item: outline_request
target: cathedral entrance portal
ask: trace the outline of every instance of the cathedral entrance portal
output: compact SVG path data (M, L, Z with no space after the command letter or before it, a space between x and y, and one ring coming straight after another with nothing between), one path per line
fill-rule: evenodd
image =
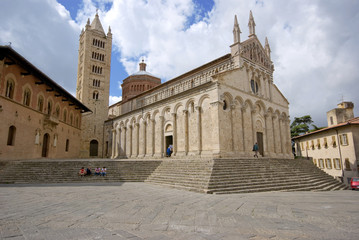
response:
M173 137L171 134L170 136L166 136L165 139L165 145L167 151L167 147L168 149L169 145L173 145Z
M90 145L90 156L93 157L98 156L98 141L96 140L91 140Z
M264 152L263 141L263 133L261 132L257 132L257 141L259 149L259 152L261 156L264 156Z
M49 135L47 132L43 137L42 155L42 157L48 157L49 139Z

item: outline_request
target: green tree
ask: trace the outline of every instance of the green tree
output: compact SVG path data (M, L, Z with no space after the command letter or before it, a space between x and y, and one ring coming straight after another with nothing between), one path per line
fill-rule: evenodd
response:
M313 122L310 115L304 115L306 116L298 117L300 118L295 117L290 127L291 129L291 137L295 137L303 134L310 131L309 129L311 125L312 127L313 125L314 129L319 129L314 125L312 124Z

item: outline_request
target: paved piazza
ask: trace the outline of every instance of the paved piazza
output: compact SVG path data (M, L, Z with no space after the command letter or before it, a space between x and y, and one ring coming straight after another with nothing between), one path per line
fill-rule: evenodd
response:
M350 191L320 192L278 192L226 195L209 195L185 191L144 183L117 183L115 184L76 184L26 185L0 185L0 221L1 239L62 239L129 239L133 240L148 239L158 240L167 239L208 239L212 240L229 239L358 239L359 233L359 192Z

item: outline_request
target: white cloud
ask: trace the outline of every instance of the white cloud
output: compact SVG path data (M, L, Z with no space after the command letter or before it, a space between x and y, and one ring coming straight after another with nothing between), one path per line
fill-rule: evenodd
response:
M118 97L119 96L110 96L109 99L109 105L111 105L117 103L117 102L122 101L122 96Z
M61 85L66 89L73 92L76 87L77 61L78 36L80 29L70 17L69 12L61 5L54 0L42 1L35 1L6 0L0 2L0 7L3 11L0 15L0 33L0 44L6 44L11 41L13 48L31 62L42 71Z
M356 116L359 112L358 77L359 54L359 32L357 28L359 24L359 2L354 0L337 1L281 0L255 1L215 0L215 7L201 19L198 14L202 10L190 0L178 0L168 1L156 0L146 1L142 0L132 1L114 0L111 9L106 5L111 0L84 0L76 18L76 24L70 17L69 12L54 0L38 1L2 0L0 6L7 6L0 16L0 40L3 44L11 41L15 49L71 92L74 92L76 83L78 37L88 18L92 20L97 8L105 31L111 26L113 35L113 50L119 53L120 59L129 75L138 71L138 63L144 55L148 71L157 76L167 80L230 52L229 45L233 42L232 32L234 15L237 14L242 33L241 40L247 39L249 10L252 10L256 24L256 33L262 44L267 35L272 51L272 59L275 65L274 82L290 102L290 115L294 117L310 114L318 126L326 125L326 112L335 107L343 94L345 99L354 102ZM195 23L190 25L189 19L195 19Z

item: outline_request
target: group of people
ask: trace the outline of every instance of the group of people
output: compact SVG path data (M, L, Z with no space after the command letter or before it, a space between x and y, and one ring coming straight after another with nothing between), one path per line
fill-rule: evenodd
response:
M90 176L92 175L92 171L90 167L86 168L86 171L84 167L82 167L79 171L78 175L82 177L85 176ZM101 168L97 167L94 172L94 175L101 176L106 176L107 172L107 171L106 167Z

